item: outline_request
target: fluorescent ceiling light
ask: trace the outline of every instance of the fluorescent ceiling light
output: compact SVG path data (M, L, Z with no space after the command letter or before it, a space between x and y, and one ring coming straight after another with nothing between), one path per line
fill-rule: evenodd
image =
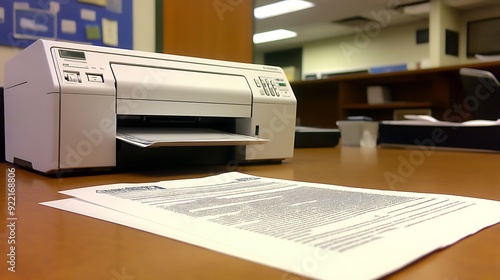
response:
M267 42L280 40L295 37L297 36L297 33L289 30L281 29L276 29L278 30L274 30L260 33L256 34L253 35L253 40L254 44L258 44Z
M258 19L263 19L276 16L294 12L313 7L315 5L311 2L300 0L285 0L277 2L271 4L255 8L254 11L254 17Z
M424 1L422 2L417 2L414 4L410 4L403 6L403 12L404 14L415 15L428 14L430 11L431 6L430 2L426 2Z

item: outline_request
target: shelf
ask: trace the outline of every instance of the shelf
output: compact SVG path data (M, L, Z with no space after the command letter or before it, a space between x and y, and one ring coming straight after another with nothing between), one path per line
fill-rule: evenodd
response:
M362 103L354 104L350 104L342 106L342 109L390 109L411 108L427 108L432 107L432 103L430 102L387 102L389 103L377 104L368 104Z
M467 96L463 89L459 72L460 68L465 67L486 70L491 72L496 76L500 76L500 62L496 62L458 65L444 67L375 74L365 74L361 73L336 76L327 79L296 81L291 84L297 98L297 115L303 125L321 127L334 127L335 121L345 119L349 116L362 115L371 117L375 120L389 120L394 118L394 111L402 109L430 109L433 116L442 117L457 105L463 105ZM380 104L367 104L367 86L378 85L386 87L390 90L392 102Z

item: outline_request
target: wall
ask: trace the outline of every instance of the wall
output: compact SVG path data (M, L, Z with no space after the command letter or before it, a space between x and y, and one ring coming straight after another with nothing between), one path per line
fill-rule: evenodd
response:
M133 43L133 48L136 50L155 52L155 0L133 0L133 30L134 34ZM5 62L15 55L21 49L0 45L0 87L3 87L4 83L4 66Z
M4 66L5 62L15 55L20 49L1 45L0 46L0 87L3 87L4 83Z
M133 0L133 30L134 34L133 43L133 48L136 50L146 51L151 52L155 52L155 33L156 29L155 14L155 0Z
M339 72L361 69L365 69L371 66L396 64L403 63L408 63L410 68L415 68L418 62L429 57L429 49L428 44L416 44L416 32L418 29L427 28L428 24L427 20L423 20L415 23L380 29L378 33L359 33L315 42L304 45L303 52L303 74L319 72Z
M429 44L415 45L415 31L429 26L428 20L424 19L420 22L414 23L380 30L380 33L373 36L368 36L368 43L359 43L356 48L356 41L361 42L362 35L356 34L333 38L310 43L303 46L303 76L309 73L328 72L343 72L352 70L365 69L371 66L396 64L399 63L408 63L408 69L415 69L417 64L420 60L422 68L430 66L430 57ZM460 12L460 19L459 54L458 63L470 63L477 62L476 58L467 58L466 54L467 22L482 19L496 17L500 17L500 3L489 7Z
M465 34L461 32L460 28L461 22L462 12L458 9L447 6L440 0L431 0L431 10L429 15L430 35L430 66L435 67L457 64L461 63L460 55L451 55L446 53L447 44L454 45L452 42L446 42L446 31L457 32L460 39L460 33ZM459 45L457 49L460 49Z

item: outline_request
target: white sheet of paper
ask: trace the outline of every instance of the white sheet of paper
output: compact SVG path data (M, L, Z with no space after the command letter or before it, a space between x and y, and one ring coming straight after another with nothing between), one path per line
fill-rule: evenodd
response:
M429 126L456 127L477 127L496 126L500 126L500 120L483 120L479 119L475 120L471 120L463 122L456 122L442 121L435 119L431 116L423 115L404 115L408 120L396 120L382 121L383 124L400 125L406 125Z
M16 9L26 9L26 10L30 9L30 3L28 2L21 2L15 1L13 4L13 8Z
M60 9L60 3L55 1L50 1L50 7L49 9L51 13L55 14L59 13Z
M100 6L106 6L107 4L107 0L78 0L78 2L86 3L91 4L97 5Z
M118 30L119 26L118 25L118 21L105 18L102 18L101 22L102 26L103 36L103 42L105 45L117 47L119 43L118 34L119 34Z
M96 21L96 12L94 10L88 9L81 9L80 12L80 18L84 20L93 22Z
M107 0L106 9L109 11L119 14L121 14L123 9L123 5L122 0Z
M235 145L262 144L267 142L270 140L243 135L229 133L212 129L202 128L164 128L145 127L141 128L118 128L116 138L134 145L141 147L175 146L206 146Z
M485 62L495 61L499 61L500 59L500 55L482 55L476 54L475 57L481 61L487 61Z
M210 247L215 246L210 244L207 240L203 240L196 236L191 236L185 233L169 227L134 216L115 210L90 203L86 201L75 198L69 198L41 203L43 205L79 214L82 214L94 218L122 225L148 232L178 240L185 240L184 242L195 244L204 244L205 247Z
M76 34L77 30L77 25L76 21L72 20L65 19L61 20L61 29L62 33L69 34Z
M137 223L125 225L163 235L154 229L149 229L150 224L159 225L176 234L166 236L252 261L309 277L321 279L373 279L388 274L433 251L449 245L488 226L500 222L500 202L455 196L361 189L259 177L232 172L204 178L137 184L116 184L68 190L62 193L78 198L80 202L114 209L123 215L110 216L96 208L89 214L86 206L76 210L61 203L58 208L117 222L122 224L126 216L134 216ZM53 206L58 202L51 202L44 205Z

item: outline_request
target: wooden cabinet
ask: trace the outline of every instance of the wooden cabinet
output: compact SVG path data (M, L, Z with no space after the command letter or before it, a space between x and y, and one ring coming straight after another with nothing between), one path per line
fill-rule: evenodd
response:
M335 122L351 116L356 116L360 115L372 117L376 120L388 120L393 119L394 110L405 109L431 109L434 117L441 120L456 121L467 121L467 116L460 110L465 110L467 99L460 80L459 69L464 67L487 70L500 77L500 62L492 62L427 69L377 74L353 74L338 76L326 79L291 82L292 87L297 99L297 116L301 125L324 127L336 127ZM367 99L367 90L368 86L383 86L389 89L392 101L381 104L368 104Z
M253 1L215 0L163 0L161 4L162 16L162 41L164 53L242 62L251 63L253 59Z

